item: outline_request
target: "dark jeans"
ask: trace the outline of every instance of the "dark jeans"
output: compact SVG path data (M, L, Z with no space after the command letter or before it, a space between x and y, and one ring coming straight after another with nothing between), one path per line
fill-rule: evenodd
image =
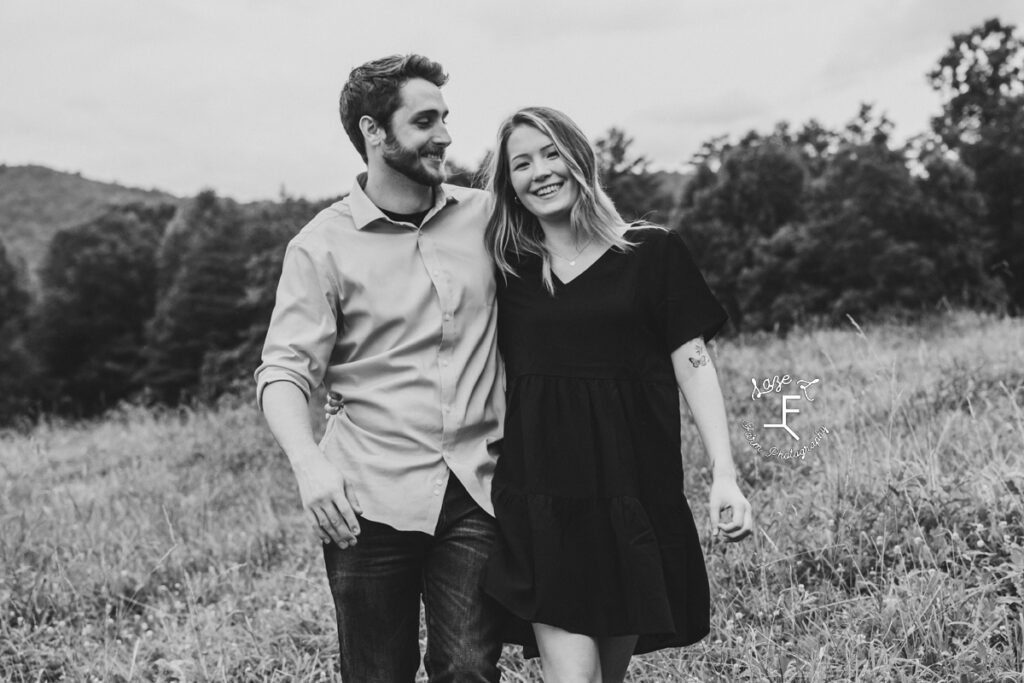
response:
M336 609L343 683L413 683L419 664L419 608L422 595L428 636L424 665L431 682L480 681L499 681L497 662L501 653L499 607L480 589L482 570L496 533L495 521L474 502L454 475L450 475L441 513L434 536L416 531L397 531L392 527L361 518L358 545L342 550L332 543L324 546L326 569Z

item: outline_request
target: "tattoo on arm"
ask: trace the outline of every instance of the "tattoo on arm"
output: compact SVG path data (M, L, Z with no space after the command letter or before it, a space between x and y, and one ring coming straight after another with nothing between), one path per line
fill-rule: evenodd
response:
M689 360L694 368L703 366L709 364L709 358L705 352L705 348L702 341L696 341L695 348L696 357L690 355Z

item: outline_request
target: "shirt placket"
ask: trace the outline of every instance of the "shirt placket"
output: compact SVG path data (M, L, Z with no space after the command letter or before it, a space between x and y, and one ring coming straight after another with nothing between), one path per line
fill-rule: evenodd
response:
M418 234L418 240L421 256L438 297L441 313L441 334L438 348L439 382L441 405L441 428L440 443L441 455L446 465L450 466L452 454L453 438L456 431L455 414L455 383L452 373L453 368L452 351L457 335L455 325L454 298L449 279L441 261L435 240L421 230ZM433 494L440 497L444 492L448 474L448 466L438 474L433 483Z

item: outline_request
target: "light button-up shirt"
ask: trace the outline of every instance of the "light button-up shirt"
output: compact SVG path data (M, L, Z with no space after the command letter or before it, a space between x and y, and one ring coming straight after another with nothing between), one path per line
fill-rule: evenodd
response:
M264 387L274 381L292 381L308 396L322 382L345 397L345 410L330 419L320 448L354 487L366 518L402 529L434 533L449 472L454 474L481 508L493 514L489 491L504 414L503 376L496 346L496 315L493 267L482 240L491 202L485 192L443 185L420 226L389 219L367 198L359 178L348 196L320 213L289 242L260 366L255 373L260 406Z

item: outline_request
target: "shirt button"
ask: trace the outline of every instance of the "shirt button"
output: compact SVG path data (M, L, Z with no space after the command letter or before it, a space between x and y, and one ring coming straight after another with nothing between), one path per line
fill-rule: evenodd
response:
M452 319L452 315L450 313L446 313L444 316L444 320L449 321Z
M435 496L439 496L441 494L441 490L439 488L435 488L433 492L433 493Z
M448 367L449 363L447 360L443 360L441 363L442 367Z
M435 270L431 272L434 277L438 277L439 276L439 272L438 270Z

